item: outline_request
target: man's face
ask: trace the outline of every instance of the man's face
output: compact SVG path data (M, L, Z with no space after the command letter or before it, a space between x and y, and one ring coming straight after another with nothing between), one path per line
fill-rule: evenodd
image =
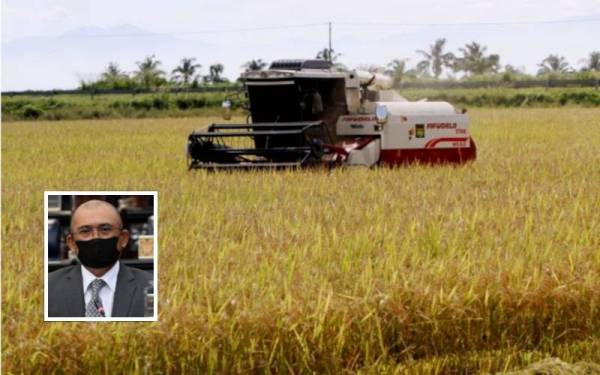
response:
M122 222L116 210L109 204L105 202L93 201L85 203L75 211L71 221L71 233L67 237L67 243L70 249L77 255L79 255L79 249L75 241L87 241L99 238L108 238L118 236L117 248L120 252L126 246L129 239L129 235L128 231L122 229Z

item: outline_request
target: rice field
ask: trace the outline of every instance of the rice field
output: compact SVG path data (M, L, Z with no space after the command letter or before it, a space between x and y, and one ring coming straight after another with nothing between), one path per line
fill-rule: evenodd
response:
M478 161L463 167L417 165L395 169L344 168L333 170L210 173L186 170L184 148L188 133L221 119L203 118L14 122L2 123L2 369L4 373L141 373L345 373L464 373L517 371L553 357L558 363L599 370L600 343L600 108L534 108L526 109L471 109L472 134L478 145ZM159 321L154 323L85 323L43 322L43 192L47 190L157 190L159 194Z

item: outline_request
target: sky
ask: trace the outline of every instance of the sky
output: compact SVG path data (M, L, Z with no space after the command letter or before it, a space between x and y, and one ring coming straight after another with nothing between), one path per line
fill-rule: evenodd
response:
M110 62L114 61L125 71L135 71L137 61L154 54L162 63L161 68L169 73L183 57L195 57L202 66L201 73L206 74L210 64L219 62L225 65L225 77L236 79L245 61L261 58L266 61L282 58L311 58L328 43L328 22L332 22L333 49L341 54L339 61L352 68L361 65L384 65L396 58L408 58L408 66L414 66L420 59L415 49L427 49L437 38L446 37L448 51L456 53L458 48L473 41L484 43L488 53L500 54L502 63L523 68L530 73L535 73L538 63L550 53L563 55L573 67L579 68L589 53L600 48L600 0L503 0L454 0L386 1L376 0L312 1L270 0L236 1L229 0L209 1L174 0L167 1L61 0L2 0L2 90L51 89L75 88L81 80L95 79Z

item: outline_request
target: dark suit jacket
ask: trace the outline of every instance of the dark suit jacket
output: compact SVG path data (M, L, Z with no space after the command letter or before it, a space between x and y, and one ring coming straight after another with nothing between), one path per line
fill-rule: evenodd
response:
M85 317L85 306L81 265L68 266L48 274L48 317ZM144 302L144 290L152 279L152 273L126 266L121 262L118 274L111 317L143 317L145 309Z

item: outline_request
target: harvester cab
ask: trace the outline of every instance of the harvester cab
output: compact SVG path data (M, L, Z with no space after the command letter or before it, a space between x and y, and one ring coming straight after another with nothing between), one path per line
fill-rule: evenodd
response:
M281 60L273 62L268 70L243 73L242 79L248 100L250 114L246 124L213 124L205 131L196 131L189 135L187 147L189 167L213 169L227 168L294 167L328 164L374 165L379 163L393 165L414 161L461 163L475 158L475 146L468 132L468 119L465 113L457 113L450 104L443 102L408 102L391 89L391 77L374 73L355 71L345 72L337 71L326 60ZM224 112L229 113L231 104L224 101Z

